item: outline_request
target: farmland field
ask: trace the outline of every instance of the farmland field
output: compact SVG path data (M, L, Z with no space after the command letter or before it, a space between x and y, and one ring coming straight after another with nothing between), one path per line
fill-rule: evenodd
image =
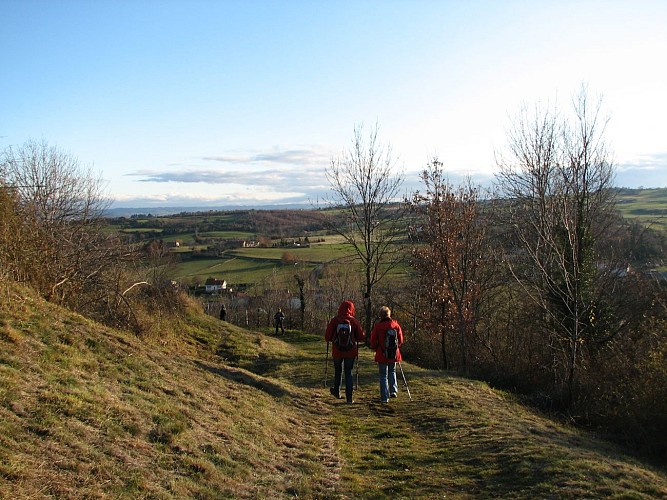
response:
M255 283L259 282L279 267L279 263L271 260L232 257L234 258L214 258L185 261L179 264L174 279L185 282L202 283L210 277L226 280L231 285L242 283Z
M299 261L314 263L324 263L353 256L353 249L348 245L339 243L337 244L320 244L309 247L290 247L284 248L280 247L272 248L243 248L229 251L227 254L240 257L267 260L279 263L284 253L292 254Z
M313 269L324 264L335 262L350 263L354 257L354 250L338 235L327 234L323 227L316 227L317 214L311 211L256 210L248 211L192 214L124 220L117 222L116 230L125 234L144 238L153 237L172 244L178 241L181 246L171 249L173 253L182 255L172 279L189 283L202 283L210 277L226 280L230 285L259 283L271 275L288 280L293 279L293 266L297 264ZM654 229L667 231L667 189L618 189L617 208L624 218L636 220ZM264 238L263 245L280 245L283 239L294 239L304 246L267 246L247 248L225 246L228 241L256 241L260 236ZM395 274L405 273L408 269L405 262ZM211 251L212 245L221 245L217 251ZM305 246L306 236L311 244ZM191 259L193 252L199 254Z
M290 280L293 273L293 267L295 263L301 264L308 268L314 268L321 264L337 260L349 260L351 253L349 247L339 244L333 245L320 245L309 248L243 248L226 251L222 257L214 258L185 260L177 265L177 270L173 278L178 281L203 283L207 278L212 277L226 280L229 284L247 284L258 283L271 274L283 275L288 273ZM289 253L291 258L296 259L286 264L282 260L284 253Z
M620 190L617 207L621 213L625 218L638 220L644 224L658 230L667 231L667 189L654 189Z

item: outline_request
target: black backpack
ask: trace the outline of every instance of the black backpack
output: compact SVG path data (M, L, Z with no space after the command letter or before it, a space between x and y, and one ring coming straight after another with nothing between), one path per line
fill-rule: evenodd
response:
M348 351L352 349L355 345L355 341L350 321L346 319L340 321L336 328L335 336L334 337L333 342L337 347L341 351Z
M397 354L398 344L398 334L397 330L393 328L389 328L385 333L385 337L384 356L388 359L395 359Z

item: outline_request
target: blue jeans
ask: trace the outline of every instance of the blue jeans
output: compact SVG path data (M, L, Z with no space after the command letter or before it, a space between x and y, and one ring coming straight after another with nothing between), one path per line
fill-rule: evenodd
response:
M352 374L355 360L355 358L333 358L335 372L334 373L334 384L333 388L336 394L339 394L341 386L343 367L345 372L345 390L346 400L351 403L354 383Z
M396 362L390 363L378 363L379 371L380 397L381 401L388 401L390 394L397 394L398 390L398 386L396 376Z

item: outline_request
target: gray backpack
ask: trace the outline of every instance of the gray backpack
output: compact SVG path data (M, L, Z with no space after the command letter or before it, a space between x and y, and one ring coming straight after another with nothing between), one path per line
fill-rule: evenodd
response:
M343 320L336 326L336 332L334 337L333 342L337 347L341 351L347 351L351 350L354 346L355 342L354 337L352 330L351 323L347 320Z

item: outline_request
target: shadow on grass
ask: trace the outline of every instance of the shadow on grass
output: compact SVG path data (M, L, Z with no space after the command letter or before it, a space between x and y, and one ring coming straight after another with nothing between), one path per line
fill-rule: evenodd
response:
M240 368L230 368L214 367L198 361L194 362L198 367L234 382L241 383L245 385L253 387L263 391L272 396L277 397L293 394L284 387L267 379L253 373Z

